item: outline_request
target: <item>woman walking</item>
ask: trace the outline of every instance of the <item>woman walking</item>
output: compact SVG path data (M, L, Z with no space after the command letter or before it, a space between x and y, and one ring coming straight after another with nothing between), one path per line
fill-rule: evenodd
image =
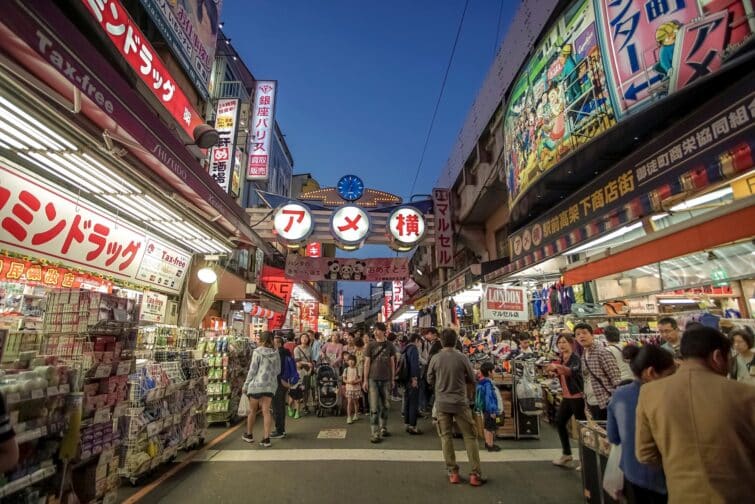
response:
M549 365L549 371L558 376L561 383L563 397L555 419L562 447L562 457L553 461L554 465L565 467L573 460L567 427L573 415L577 420L585 420L585 406L583 396L583 381L581 369L581 359L574 351L575 340L570 334L560 334L556 342L560 355L560 362Z
M293 354L302 383L304 388L303 393L303 399L304 411L308 412L308 405L310 401L310 392L312 389L312 381L311 376L314 366L311 356L312 355L310 333L301 334L300 343L295 349Z
M624 358L630 362L630 367L635 377L634 381L617 389L614 393L608 405L607 433L608 439L612 444L621 446L620 467L624 474L624 494L629 504L666 504L668 497L664 474L662 467L643 464L638 461L635 454L636 411L641 385L670 375L675 372L676 366L672 355L667 351L655 345L646 345L642 347L631 345L622 350Z
M271 446L270 438L272 427L271 403L278 386L277 377L281 371L281 364L279 354L273 347L273 333L265 330L259 337L259 346L254 350L246 380L242 389L247 393L250 401L250 412L247 418L247 428L241 439L249 443L254 443L253 430L258 410L262 410L264 434L259 446L266 447Z

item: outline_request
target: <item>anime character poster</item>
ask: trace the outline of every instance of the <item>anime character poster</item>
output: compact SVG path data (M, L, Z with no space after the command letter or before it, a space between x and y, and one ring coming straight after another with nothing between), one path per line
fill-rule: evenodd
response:
M639 109L653 100L657 100L705 75L717 70L721 65L727 50L735 48L751 37L755 23L753 16L753 0L594 0L602 45L606 54L610 85L618 115L622 116Z
M503 123L505 143L505 166L510 204L515 204L517 200L538 177L552 167L571 151L616 123L615 116L608 95L592 5L589 0L579 0L570 6L545 36L534 54L526 64L511 90Z

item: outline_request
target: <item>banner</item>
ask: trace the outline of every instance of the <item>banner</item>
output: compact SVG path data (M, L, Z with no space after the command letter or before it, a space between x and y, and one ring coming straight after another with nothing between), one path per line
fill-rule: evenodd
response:
M36 262L0 255L0 281L15 282L28 285L52 288L80 289L95 290L108 293L112 292L112 282L84 273L76 272L66 268L40 264Z
M393 310L394 312L399 310L403 304L404 300L404 281L393 281L392 286L393 298L392 296Z
M320 313L320 304L316 301L306 301L302 303L301 318L301 322L304 330L310 329L317 332L318 324L318 320Z
M483 320L528 322L529 318L529 304L525 289L520 287L505 287L497 285L483 285L483 297L481 303L481 319Z
M229 192L231 182L233 178L234 163L237 153L235 147L239 110L239 99L222 99L217 102L215 121L215 128L219 134L218 144L212 148L210 156L210 174L224 192ZM238 188L235 193L238 194Z
M264 265L262 269L261 278L261 285L268 291L274 295L282 299L287 309L280 313L275 312L275 317L268 322L268 330L274 330L281 329L286 319L289 304L292 296L294 283L286 274L282 269Z
M409 258L356 259L304 257L296 254L289 254L286 259L286 276L292 279L306 281L320 281L324 280L345 281L381 281L402 280L409 277Z
M394 312L392 302L392 295L391 291L386 291L384 294L384 303L382 309L383 321L387 323Z
M436 267L452 268L454 264L454 250L450 192L448 189L442 189L436 188L432 191L435 220L435 249Z
M19 254L29 254L52 261L70 264L95 273L144 284L174 293L180 292L191 259L190 255L148 237L144 231L110 215L87 201L71 199L65 194L11 169L0 166L0 244Z
M252 119L250 124L251 128L251 134L249 138L247 174L247 180L267 180L269 176L272 144L272 138L275 133L275 106L277 81L257 81L255 89Z
M163 323L165 320L165 316L168 298L164 295L152 292L145 291L142 298L139 320L142 322Z
M222 4L222 0L202 0L193 2L170 0L140 0L142 4L164 38L189 78L205 100L209 99L208 88L215 55Z

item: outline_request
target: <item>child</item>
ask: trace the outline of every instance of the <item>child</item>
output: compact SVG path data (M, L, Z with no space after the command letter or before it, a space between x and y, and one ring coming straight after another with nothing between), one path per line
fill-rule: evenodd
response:
M346 388L345 396L347 400L347 423L351 424L358 419L357 413L359 401L362 395L361 390L361 380L359 371L357 367L357 357L350 354L347 358L347 363L348 367L343 371L343 382Z
M296 383L292 383L289 390L289 400L288 413L289 417L293 417L295 419L301 419L301 413L300 411L302 400L304 396L304 378L308 379L310 376L300 374L299 379Z
M490 452L496 452L501 450L500 446L494 444L495 434L497 427L497 423L502 423L503 419L497 391L495 386L489 377L494 368L493 363L486 362L481 365L480 370L482 377L477 384L475 398L475 408L483 414L485 447Z

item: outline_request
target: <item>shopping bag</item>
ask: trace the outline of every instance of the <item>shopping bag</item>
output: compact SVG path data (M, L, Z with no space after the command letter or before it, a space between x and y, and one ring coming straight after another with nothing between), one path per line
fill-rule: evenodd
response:
M622 450L621 446L612 444L603 477L603 489L614 499L618 501L622 494L624 483L624 476L622 471L619 466Z
M238 416L245 417L249 414L250 406L249 399L247 395L242 393L239 403L238 411L237 412Z

